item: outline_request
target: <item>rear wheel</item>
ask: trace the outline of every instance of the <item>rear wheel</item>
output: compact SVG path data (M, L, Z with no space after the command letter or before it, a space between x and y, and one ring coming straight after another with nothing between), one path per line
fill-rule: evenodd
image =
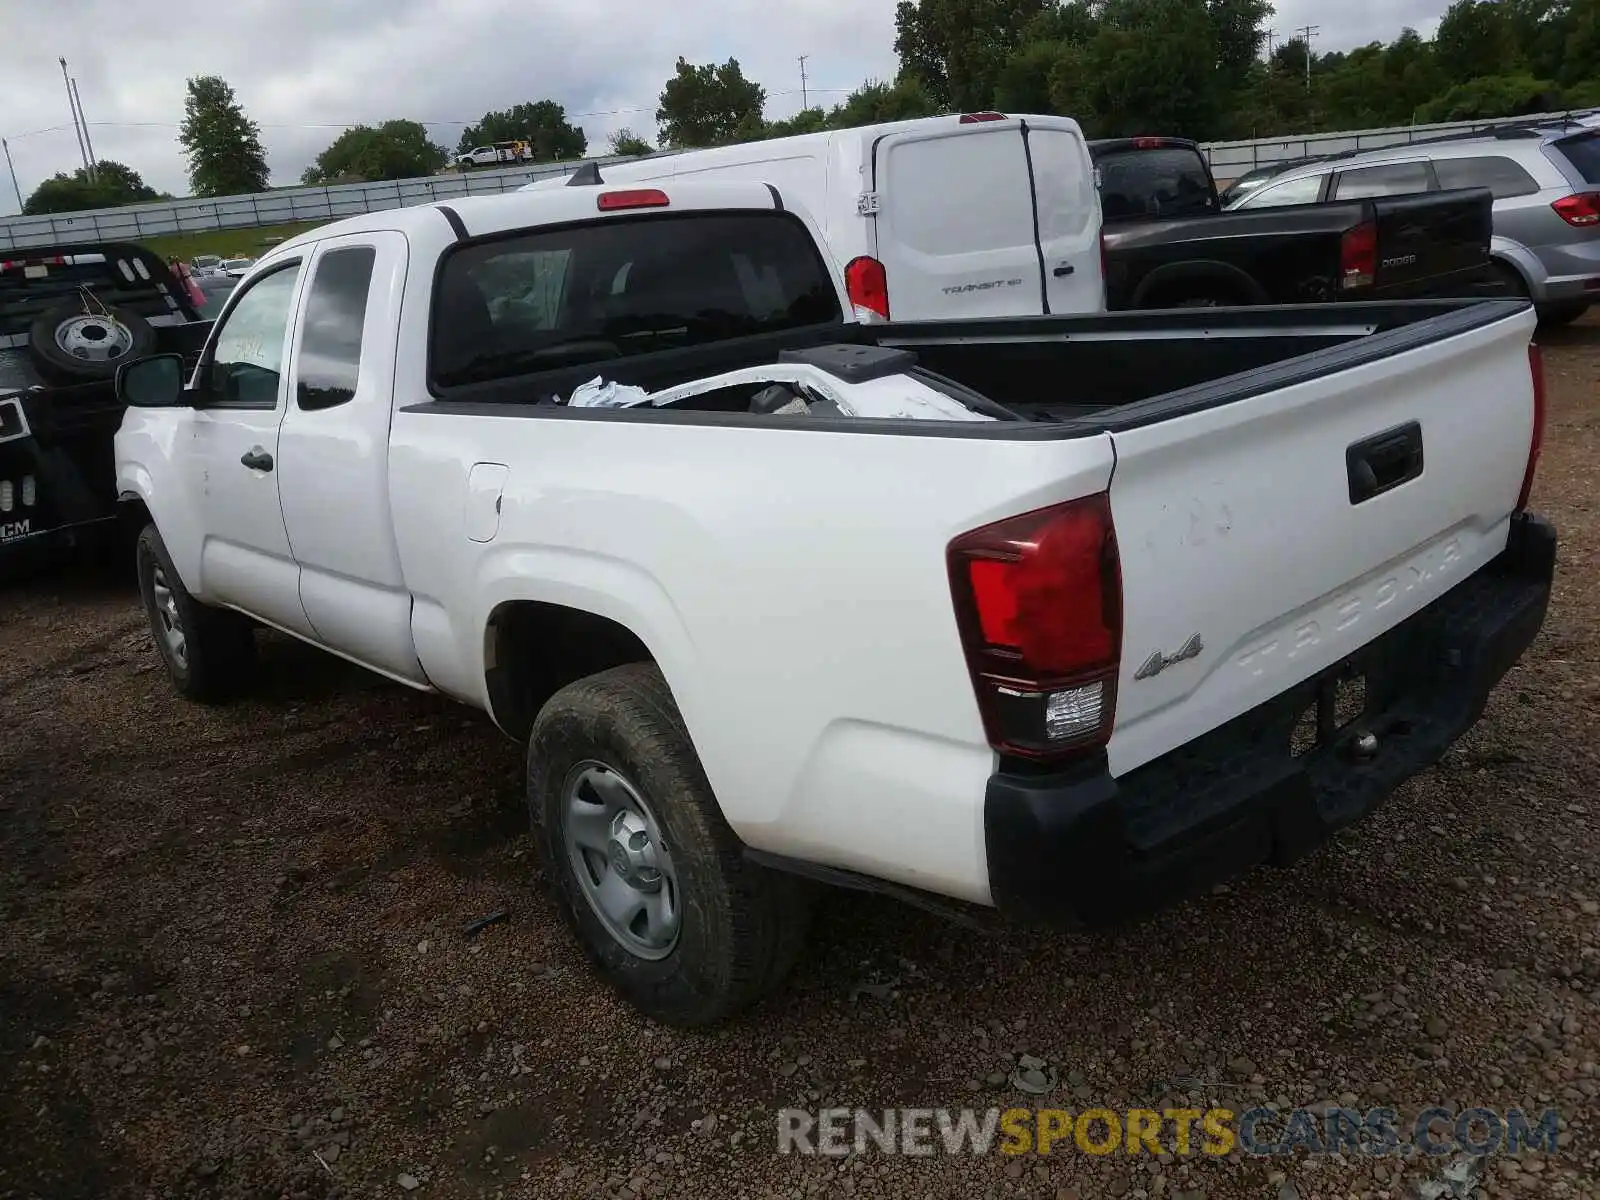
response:
M654 1019L682 1028L720 1022L776 988L800 952L807 923L808 887L803 881L750 864L721 814L664 679L653 664L630 664L572 683L552 697L538 716L529 742L527 783L530 811L548 871L569 922L598 971L632 1005Z
M1577 320L1589 310L1590 304L1585 301L1578 301L1538 306L1538 317L1541 325L1548 327L1557 327L1567 325Z
M203 703L217 703L239 694L251 680L255 663L254 627L240 614L203 605L187 593L154 524L147 525L138 538L136 558L139 585L155 645L174 687L186 698Z

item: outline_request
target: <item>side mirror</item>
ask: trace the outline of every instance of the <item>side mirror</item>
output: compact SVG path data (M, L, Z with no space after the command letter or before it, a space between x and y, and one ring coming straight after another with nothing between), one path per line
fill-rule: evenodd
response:
M177 407L183 406L182 396L184 382L182 357L177 354L162 354L138 359L118 367L115 386L118 399L124 406L144 408Z

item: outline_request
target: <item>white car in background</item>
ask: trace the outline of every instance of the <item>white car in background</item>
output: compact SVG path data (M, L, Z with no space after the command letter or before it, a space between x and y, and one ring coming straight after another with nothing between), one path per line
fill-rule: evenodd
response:
M230 278L238 279L246 275L255 264L255 260L250 258L233 258L220 261L220 270L222 274Z

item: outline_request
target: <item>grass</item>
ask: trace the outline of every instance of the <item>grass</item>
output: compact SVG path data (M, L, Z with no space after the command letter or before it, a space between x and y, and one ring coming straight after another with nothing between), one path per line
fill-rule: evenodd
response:
M139 238L140 243L164 258L176 256L185 262L200 254L213 254L223 257L257 257L272 245L324 223L315 221L263 227L223 229Z

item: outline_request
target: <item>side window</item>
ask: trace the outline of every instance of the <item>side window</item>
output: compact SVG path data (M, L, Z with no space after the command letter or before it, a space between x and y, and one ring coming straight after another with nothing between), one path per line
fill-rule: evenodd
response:
M1488 187L1496 199L1528 195L1540 190L1539 185L1525 169L1510 158L1499 156L1490 157L1439 159L1433 163L1441 189Z
M349 247L326 252L317 263L305 305L299 357L296 366L298 407L304 410L326 409L351 401L357 386L364 322L376 255L373 247Z
M1344 171L1339 174L1334 193L1333 199L1369 198L1421 193L1431 190L1433 183L1433 174L1427 161L1392 163Z
M216 338L207 375L213 403L220 406L273 409L277 404L283 364L284 347L300 265L298 260L255 281L223 319L221 328Z
M1315 203L1319 200L1326 175L1318 174L1288 181L1265 187L1244 201L1240 207L1252 209Z

